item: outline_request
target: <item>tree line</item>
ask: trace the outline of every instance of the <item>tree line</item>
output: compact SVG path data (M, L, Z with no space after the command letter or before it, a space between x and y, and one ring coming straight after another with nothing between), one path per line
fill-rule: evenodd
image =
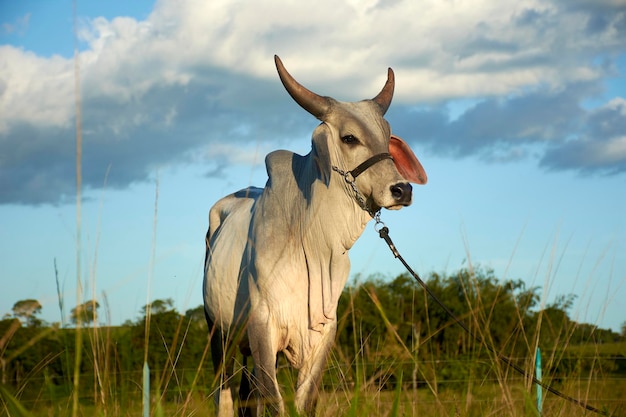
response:
M455 323L442 308L433 302L410 276L403 274L390 280L374 276L359 282L358 278L347 285L339 301L337 339L328 366L342 370L325 372L324 385L374 383L384 388L402 376L415 387L433 380L444 381L479 372L484 375L498 371L493 354ZM574 353L573 347L626 342L626 324L620 334L590 324L574 322L568 314L576 297L566 294L541 307L538 287L527 288L522 280L499 281L491 270L463 270L450 275L431 273L425 281L432 290L471 330L521 366L529 369L536 346L548 353L545 367L555 375L574 372L626 373L626 360L613 356L600 360ZM157 390L170 396L182 395L188 389L208 390L214 383L207 345L207 329L202 305L181 313L176 310L171 299L154 301L143 307L139 318L119 326L98 325L100 304L92 299L70 310L70 323L82 325L82 358L80 373L85 383L84 400L100 401L113 397L122 402L140 390L143 362L148 361ZM37 300L22 300L15 303L12 314L0 321L0 383L18 393L22 399L53 400L69 396L74 364L77 328L46 323L38 318L42 308Z

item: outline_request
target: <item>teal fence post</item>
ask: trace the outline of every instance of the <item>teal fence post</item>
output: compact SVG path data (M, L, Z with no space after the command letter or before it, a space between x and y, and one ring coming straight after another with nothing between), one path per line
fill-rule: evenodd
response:
M542 379L541 351L538 346L536 352L536 378L540 383ZM537 399L537 405L538 415L541 416L542 414L542 388L541 384L537 383L536 385Z
M144 362L143 373L143 417L150 417L150 371L147 362Z

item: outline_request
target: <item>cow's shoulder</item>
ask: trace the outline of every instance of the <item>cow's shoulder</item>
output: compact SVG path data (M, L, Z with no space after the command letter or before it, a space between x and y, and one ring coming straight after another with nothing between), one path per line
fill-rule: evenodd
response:
M265 161L267 173L270 181L274 181L288 177L294 177L293 168L294 159L300 156L288 150L278 150L270 153L266 156Z
M310 153L303 156L293 152L284 150L280 150L269 153L266 157L266 166L268 177L267 187L289 193L293 196L298 195L308 195L308 189L315 176L311 174ZM300 193L297 192L299 188Z

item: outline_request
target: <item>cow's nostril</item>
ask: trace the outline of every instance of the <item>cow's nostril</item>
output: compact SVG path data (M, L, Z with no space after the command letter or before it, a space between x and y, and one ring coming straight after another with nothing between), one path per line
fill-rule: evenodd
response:
M391 194L394 199L399 202L403 202L410 201L411 197L412 190L412 186L408 183L399 183L390 187Z
M402 198L403 193L402 189L398 186L392 186L391 189L392 197L393 195L394 199L398 200L401 198Z

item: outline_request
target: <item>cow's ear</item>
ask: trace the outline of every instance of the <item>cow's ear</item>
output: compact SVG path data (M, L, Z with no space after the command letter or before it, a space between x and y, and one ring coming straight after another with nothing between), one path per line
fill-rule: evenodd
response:
M427 180L427 176L421 164L406 142L397 136L391 135L389 146L389 151L393 158L395 164L398 171L407 181L418 184L426 184Z
M328 143L331 138L331 132L329 127L324 123L322 123L314 130L312 140L312 153L314 160L319 172L319 178L327 187L330 182L332 167L331 169L330 155Z

